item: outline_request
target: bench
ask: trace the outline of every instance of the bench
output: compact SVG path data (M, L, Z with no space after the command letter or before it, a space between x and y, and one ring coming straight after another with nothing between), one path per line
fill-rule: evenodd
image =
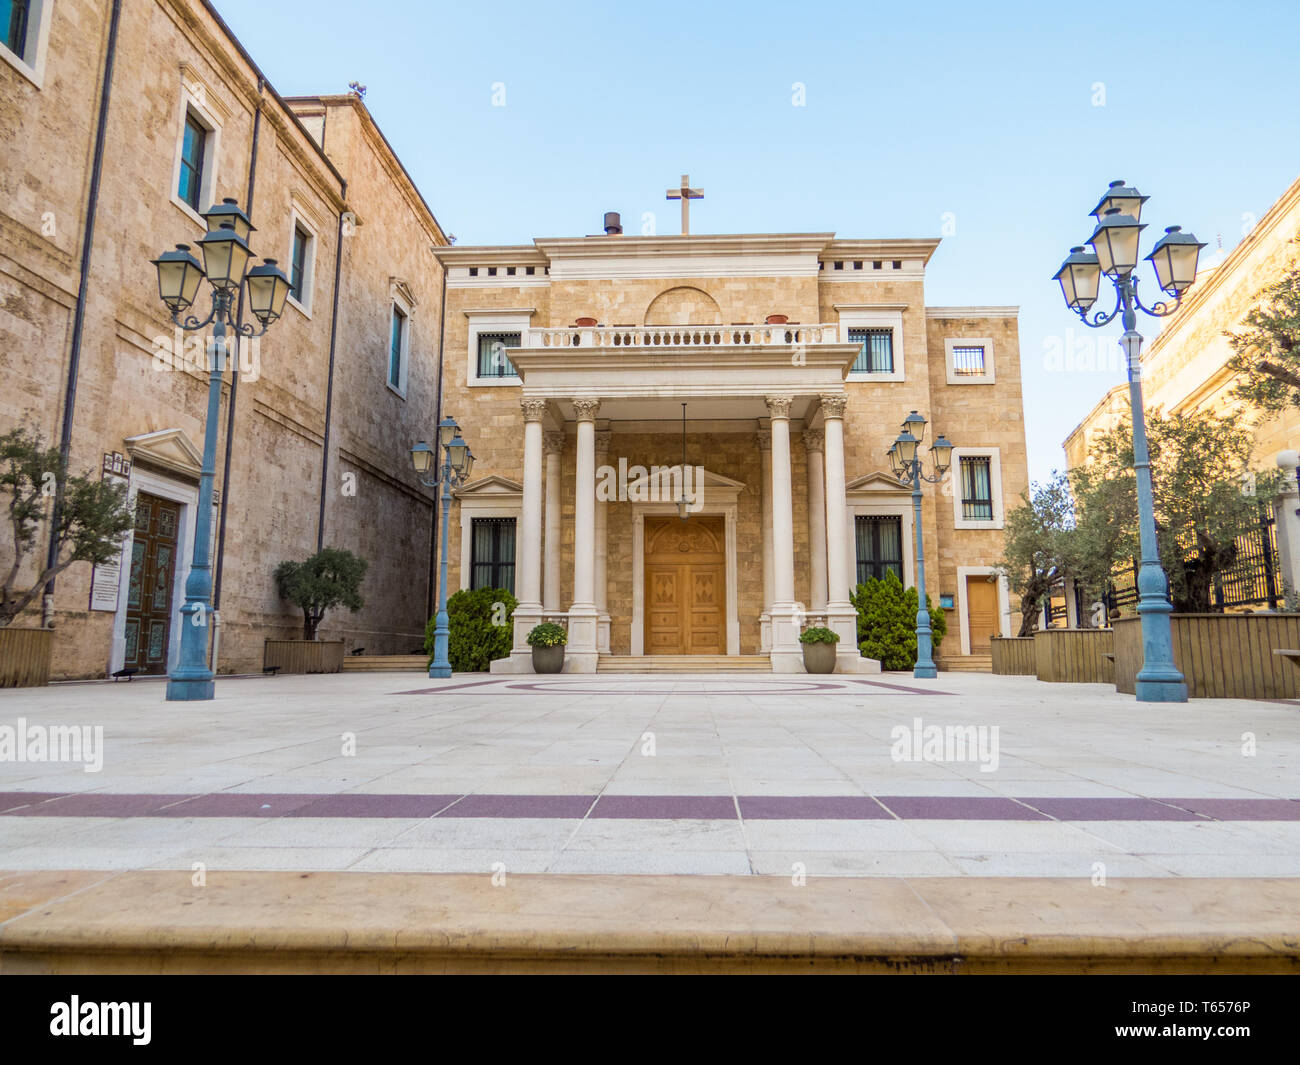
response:
M282 667L279 665L269 665L263 667L262 671L264 675L269 675L273 676L277 675L279 671Z
M119 678L125 677L129 683L134 675L138 672L138 668L124 668L112 673L115 684Z

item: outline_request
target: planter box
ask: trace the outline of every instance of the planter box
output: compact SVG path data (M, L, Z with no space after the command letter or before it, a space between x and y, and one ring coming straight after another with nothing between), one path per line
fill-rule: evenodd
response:
M21 628L10 626L0 629L0 687L26 687L48 685L52 653L53 630L42 628Z
M1114 652L1114 634L1111 630L1057 629L1036 632L1033 636L1037 676L1040 681L1078 683L1114 683L1115 673L1113 661L1106 656Z
M1034 637L995 637L991 639L992 674L997 675L1036 675L1037 667Z
M264 648L264 667L279 666L282 674L341 673L344 657L344 644L342 640L330 641L275 640L267 639Z
M1272 651L1276 649L1300 650L1300 614L1172 614L1173 657L1188 685L1190 698L1291 699L1300 697L1300 669ZM1143 658L1140 618L1123 618L1115 621L1115 682L1118 691L1133 694Z

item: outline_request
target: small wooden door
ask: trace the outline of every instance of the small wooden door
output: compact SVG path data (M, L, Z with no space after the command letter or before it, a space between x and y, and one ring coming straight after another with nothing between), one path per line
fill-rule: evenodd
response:
M971 654L986 655L991 653L990 638L998 632L998 584L982 576L967 577L966 592L966 604Z
M726 654L725 532L723 518L692 515L685 522L676 516L645 519L645 650L647 654L681 655Z
M136 517L132 548L125 628L125 649L124 668L136 668L143 674L162 674L166 673L171 623L180 510L180 504L140 492L137 496Z

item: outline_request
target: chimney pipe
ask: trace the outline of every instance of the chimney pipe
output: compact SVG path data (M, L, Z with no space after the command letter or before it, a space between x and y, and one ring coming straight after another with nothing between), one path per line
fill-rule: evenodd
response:
M606 212L604 216L604 230L607 235L621 235L623 231L619 212Z

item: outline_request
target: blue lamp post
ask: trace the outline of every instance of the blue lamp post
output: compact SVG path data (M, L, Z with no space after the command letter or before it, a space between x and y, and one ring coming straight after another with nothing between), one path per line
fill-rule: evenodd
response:
M1091 214L1098 224L1088 242L1093 252L1075 246L1053 278L1059 282L1067 304L1089 328L1101 328L1119 315L1124 331L1119 343L1126 356L1129 382L1141 557L1138 584L1144 663L1135 680L1137 701L1186 702L1187 686L1173 659L1167 577L1159 561L1149 454L1142 397L1140 353L1143 338L1135 329L1137 309L1155 318L1173 314L1195 279L1199 252L1205 245L1177 227L1169 227L1146 258L1153 264L1160 289L1174 302L1157 302L1148 309L1139 299L1134 271L1138 263L1141 209L1147 198L1121 181L1114 181ZM1097 299L1101 273L1111 279L1117 296L1113 311L1088 313Z
M438 610L435 625L434 656L428 671L431 678L450 678L452 673L449 657L449 621L447 611L447 564L449 517L452 489L466 482L472 471L474 458L466 442L461 438L459 426L449 415L439 425L437 450L422 441L418 442L411 451L413 465L420 482L427 487L441 486L441 536ZM441 470L430 476L437 464L437 451L443 451Z
M182 620L181 649L178 663L169 676L165 699L172 701L208 700L214 698L214 678L208 663L207 620L211 604L212 584L210 554L211 518L222 382L230 349L227 337L232 330L236 338L260 337L281 316L291 283L271 258L247 270L252 253L246 241L254 227L233 199L227 199L204 214L211 231L198 241L203 259L202 267L184 243L152 260L157 270L160 296L175 324L187 332L212 327L207 350L209 365L209 392L192 563L185 587L186 603L181 609ZM211 287L212 311L203 319L185 313L193 303L205 275ZM241 288L245 288L248 306L263 328L237 322L235 309Z
M901 433L887 452L893 472L899 480L911 486L914 520L918 609L916 618L917 656L913 674L915 679L934 679L937 675L937 668L932 657L932 633L926 597L921 510L921 482L939 483L949 468L953 446L942 433L928 448L936 471L933 476L925 475L918 451L927 424L924 417L913 409L903 423Z

